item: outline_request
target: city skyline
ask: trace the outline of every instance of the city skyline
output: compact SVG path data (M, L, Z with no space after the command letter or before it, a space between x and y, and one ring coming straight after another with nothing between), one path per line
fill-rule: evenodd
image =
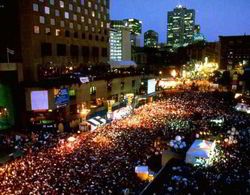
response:
M167 28L166 30L167 18L167 12L172 10L180 3L190 9L196 9L196 23L201 24L201 33L204 34L208 41L218 41L220 35L226 36L229 35L239 35L250 34L250 21L247 19L250 17L250 13L248 11L248 7L250 6L250 2L246 0L242 0L238 1L234 0L230 1L230 5L227 0L218 1L214 0L202 2L195 0L181 0L183 1L171 0L167 1L155 0L152 5L152 1L146 0L143 1L139 0L116 1L112 0L111 3L110 15L112 20L127 18L134 18L142 20L143 33L151 29L159 33L159 42L166 42ZM223 11L220 9L223 8ZM142 10L144 11L137 11Z

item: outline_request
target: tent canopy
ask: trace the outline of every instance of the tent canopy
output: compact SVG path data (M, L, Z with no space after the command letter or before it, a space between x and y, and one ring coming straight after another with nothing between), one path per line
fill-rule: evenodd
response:
M92 118L86 121L92 125L97 127L98 126L106 124L106 120L103 118L99 116Z
M214 150L215 147L215 143L213 142L208 141L204 140L195 140L194 142L187 152L187 155L196 157L205 158L210 158L210 152Z
M127 61L123 60L124 61L110 61L108 62L110 65L112 69L117 68L128 68L132 66L133 67L137 67L137 65L134 61L128 60Z
M148 174L149 170L148 166L136 166L135 169L135 173L138 173L136 174L140 173L144 173Z

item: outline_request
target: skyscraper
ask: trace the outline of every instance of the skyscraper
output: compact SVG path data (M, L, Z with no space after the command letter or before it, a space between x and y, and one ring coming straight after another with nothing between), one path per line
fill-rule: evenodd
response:
M152 30L148 30L148 31L144 33L144 46L147 47L157 47L158 43L158 39L159 37L158 33Z
M191 9L187 9L186 7L179 5L172 11L168 12L168 16L167 37L167 41L169 46L177 47L184 46L188 45L188 44L192 43L195 27L195 10Z
M79 0L75 1L43 0L20 0L16 1L6 1L3 8L0 13L0 18L8 18L8 20L1 20L0 24L2 27L0 33L0 53L5 53L7 47L15 51L15 55L11 56L11 62L15 62L22 63L24 68L24 76L26 80L38 80L38 75L52 74L55 67L59 67L58 70L64 70L66 72L80 65L91 64L95 64L107 61L108 35L109 11L109 0ZM43 68L49 65L50 71L42 71L41 67ZM0 61L7 62L3 56Z
M129 28L124 26L124 21L120 20L115 20L111 21L111 28L109 34L110 34L109 43L109 48L110 49L109 56L110 54L109 59L114 61L131 60L131 48L130 35L131 33Z
M129 28L131 33L131 44L132 46L136 46L139 47L140 45L140 38L142 31L142 21L141 21L137 19L124 19L125 26Z

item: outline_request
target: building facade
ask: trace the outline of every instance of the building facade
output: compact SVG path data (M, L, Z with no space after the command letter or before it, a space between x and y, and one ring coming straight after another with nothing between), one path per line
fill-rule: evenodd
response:
M101 80L90 81L85 83L70 84L47 87L39 86L33 86L25 89L26 103L26 111L25 113L26 123L30 123L32 120L34 125L36 123L42 123L39 121L54 121L55 124L62 119L66 122L79 119L81 118L80 114L82 107L89 109L89 114L91 115L107 109L107 101L111 100L115 101L113 107L122 106L126 106L126 94L134 94L135 96L140 94L141 82L147 77L137 76L130 76L128 77L116 78ZM44 100L42 102L38 101L42 99ZM65 91L62 93L60 92Z
M150 30L144 33L144 46L147 47L157 47L158 45L159 34L156 32L152 30Z
M124 26L124 22L122 21L117 20L115 21L111 21L111 28L109 34L110 34L109 39L109 60L116 61L121 61L125 60L126 61L131 60L131 50L130 33L131 35L130 29Z
M167 41L169 46L175 47L179 47L188 45L188 44L192 43L193 38L195 29L195 10L191 9L187 9L186 7L179 5L172 11L168 12L167 36Z
M219 43L217 42L196 42L196 43L189 45L185 48L186 52L187 58L189 62L194 61L203 61L206 57L210 60L208 61L219 63Z
M14 50L15 54L10 56L10 61L15 62L22 63L24 68L24 80L39 80L40 77L46 77L48 73L52 74L60 71L60 73L67 73L80 66L105 62L108 60L108 52L109 10L109 0L72 0L68 1L50 0L20 0L18 1L6 1L0 13L0 18L8 18L8 20L1 20L1 26L7 27L0 30L1 43L0 50L4 54L7 48ZM6 62L5 55L0 58L1 62Z
M250 62L250 35L244 35L240 36L221 36L219 37L220 51L220 67L224 69L229 68L229 69L233 68L237 65L241 64L244 65Z

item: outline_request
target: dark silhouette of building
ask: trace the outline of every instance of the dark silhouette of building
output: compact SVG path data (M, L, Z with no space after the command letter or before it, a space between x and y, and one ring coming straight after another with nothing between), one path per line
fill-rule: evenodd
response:
M241 36L221 36L219 37L220 41L220 66L225 69L230 67L232 68L240 63L245 64L250 61L250 35L245 35Z
M148 30L148 31L144 33L144 46L147 47L157 47L158 45L159 34L156 32L152 30Z

